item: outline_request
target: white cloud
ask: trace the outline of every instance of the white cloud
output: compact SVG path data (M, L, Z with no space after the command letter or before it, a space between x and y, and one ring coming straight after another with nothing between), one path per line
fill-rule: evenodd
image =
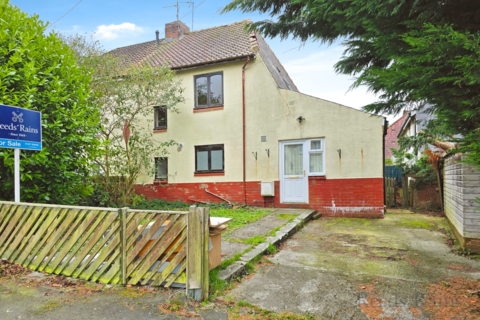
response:
M102 25L98 26L95 32L96 35L99 39L112 40L123 37L141 34L144 30L140 27L132 23L125 22L117 25L113 24L108 25Z

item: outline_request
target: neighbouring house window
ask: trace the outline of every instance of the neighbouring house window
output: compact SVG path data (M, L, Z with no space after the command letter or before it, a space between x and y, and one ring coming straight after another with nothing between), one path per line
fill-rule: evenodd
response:
M314 140L310 140L309 151L309 175L325 175L324 158L324 139L316 139Z
M155 117L154 126L154 130L162 129L166 129L167 127L167 109L164 107L155 107L154 112L154 119Z
M164 157L159 157L155 158L155 165L156 169L155 174L155 181L167 181L168 179L168 158Z
M223 72L194 76L195 94L195 108L205 108L223 106Z
M224 145L208 145L206 146L195 146L195 173L224 173Z

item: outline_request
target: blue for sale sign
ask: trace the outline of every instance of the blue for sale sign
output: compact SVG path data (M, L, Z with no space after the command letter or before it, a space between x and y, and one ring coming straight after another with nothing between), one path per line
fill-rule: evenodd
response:
M10 148L32 150L42 150L41 112L10 106L0 105L0 147L5 148Z

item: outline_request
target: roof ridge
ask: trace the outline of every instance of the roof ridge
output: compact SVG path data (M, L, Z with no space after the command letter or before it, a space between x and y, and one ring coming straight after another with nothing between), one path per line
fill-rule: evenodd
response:
M139 45L151 42L155 42L157 40L151 40L147 41L139 43L129 45L118 47L114 49L110 50L110 52L115 50L125 48ZM161 40L165 40L163 39L158 39Z
M174 39L171 41L164 43L166 42L160 42L160 45L154 48L148 53L139 61L136 63L140 63L154 56L157 52L156 48L162 48L162 46L168 45L172 45L176 42L178 42L186 38L184 37L179 37L181 38ZM247 20L244 20L232 23L214 27L199 30L191 32L185 32L184 36L189 36L194 34L198 32L211 30L219 28L222 28L235 25L235 24L239 24L251 21L250 19L245 19ZM245 36L248 36L247 32Z
M185 35L203 31L208 30L217 29L215 28L220 28L237 24L246 23L252 23L252 20L250 19L246 19L244 20L235 22L218 26L207 28L202 29L198 30L185 32Z

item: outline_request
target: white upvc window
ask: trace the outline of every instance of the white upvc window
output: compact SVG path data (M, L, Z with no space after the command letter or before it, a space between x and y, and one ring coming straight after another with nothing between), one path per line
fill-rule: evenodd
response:
M325 176L325 139L313 139L308 141L307 142L307 146L309 157L308 176Z

